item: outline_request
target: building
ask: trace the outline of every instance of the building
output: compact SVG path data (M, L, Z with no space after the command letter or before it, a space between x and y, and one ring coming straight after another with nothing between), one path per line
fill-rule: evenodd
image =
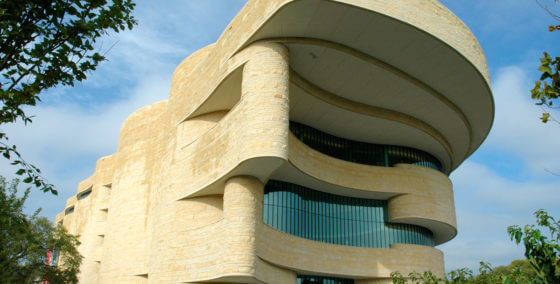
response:
M429 270L441 275L444 271L443 253L434 247L452 239L457 232L452 185L448 175L478 148L490 130L494 109L486 61L477 40L460 20L436 0L299 0L250 0L215 43L192 54L178 66L173 76L169 99L138 110L123 123L117 152L98 161L94 174L79 184L76 196L69 199L64 212L56 217L70 232L81 236L81 251L85 258L80 275L82 283L168 283L231 282L254 283L387 283L392 271L408 272Z

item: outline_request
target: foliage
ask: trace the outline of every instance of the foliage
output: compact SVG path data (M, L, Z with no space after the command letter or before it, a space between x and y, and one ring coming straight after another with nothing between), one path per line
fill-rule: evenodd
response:
M520 260L515 260L511 262L509 266L501 266L494 268L493 272L499 275L503 275L508 277L520 283L528 283L532 279L536 279L536 272L535 272L527 259L518 259Z
M542 74L539 81L535 81L535 86L531 91L531 95L532 99L537 100L537 105L552 108L556 99L560 96L560 75L559 71L560 67L560 57L553 58L546 52L544 52L544 56L540 59L542 63L538 69ZM542 122L546 123L550 120L555 120L551 116L549 112L544 112L541 118Z
M19 0L0 0L0 124L12 123L20 119L26 124L32 122L31 117L27 116L22 108L26 105L33 106L40 100L39 95L42 91L59 85L73 86L75 82L85 80L88 72L94 70L100 62L106 60L103 55L93 50L97 40L111 31L117 32L132 28L137 23L131 13L135 5L131 0L50 0L23 1ZM17 151L16 147L9 143L5 133L0 133L0 151L4 157L20 168L17 173L24 176L23 182L34 185L43 191L57 194L56 190L42 176L38 169L25 161Z
M518 226L512 226L508 227L508 233L511 239L518 244L523 242L525 249L525 256L536 273L536 277L544 283L560 283L560 220L556 221L553 217L548 215L548 213L542 210L535 212L537 224L542 230L534 225L526 225L522 228Z
M540 59L541 64L537 70L541 72L541 76L539 80L535 82L535 86L531 91L531 95L532 99L537 100L536 104L544 108L554 108L554 104L560 95L560 77L559 73L560 63L560 57L555 57L554 59L546 52L544 52L544 56ZM550 16L556 20L560 20L560 16L555 13L545 5L540 2L540 0L536 0L537 4L547 12ZM551 121L560 122L551 116L550 112L544 110L540 120L544 123ZM560 31L560 25L550 25L548 28L549 32ZM556 4L560 3L560 0L553 0Z
M494 284L498 283L505 284L513 284L542 283L534 280L534 273L531 267L526 260L515 260L508 266L502 266L494 268L488 263L484 262L480 262L479 274L475 277L470 269L464 268L451 271L446 274L445 278L439 278L429 271L422 274L415 272L410 273L406 279L400 272L394 272L390 274L394 284L416 283L415 284L462 284L470 283L485 284Z
M513 284L520 283L540 283L533 280L535 274L532 268L528 264L528 260L514 260L509 266L501 266L494 268L488 263L484 262L480 262L479 275L473 278L473 283L491 284L494 283Z
M0 240L0 280L9 283L30 283L45 277L52 283L77 283L77 276L82 259L76 248L79 244L77 237L68 234L60 224L55 227L45 218L37 216L40 210L29 216L23 213L24 204L29 194L29 187L20 198L17 193L18 180L14 180L8 185L3 177L0 177ZM60 252L60 266L45 267L48 250L56 250Z
M412 283L421 283L430 284L445 283L443 279L438 277L430 271L426 271L423 273L419 273L415 271L409 273L408 277L404 277L400 272L396 271L391 273L390 275L394 284L403 284L408 283L409 280Z
M471 281L473 278L473 274L472 270L466 268L463 268L451 271L447 274L447 276L445 282L450 283L470 283L467 281Z

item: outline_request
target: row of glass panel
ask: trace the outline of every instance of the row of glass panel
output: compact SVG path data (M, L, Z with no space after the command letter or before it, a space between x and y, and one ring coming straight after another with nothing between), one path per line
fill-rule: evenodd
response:
M378 166L382 166L389 167L399 163L413 164L431 168L442 171L441 163L433 156L423 151L403 146L396 146L368 143L350 140L334 136L321 131L306 125L292 121L290 121L290 130L297 138L310 147L324 154L340 159L356 163Z
M339 278L327 277L314 276L298 275L297 279L297 283L300 284L354 284L354 280L352 279Z
M434 245L432 232L426 228L405 224L389 223L387 217L387 201L382 200L364 199L330 194L314 190L298 185L280 181L270 180L265 187L263 218L265 223L279 230L289 234L308 239L327 243L351 246L377 248L387 248L394 243L416 244L430 246Z

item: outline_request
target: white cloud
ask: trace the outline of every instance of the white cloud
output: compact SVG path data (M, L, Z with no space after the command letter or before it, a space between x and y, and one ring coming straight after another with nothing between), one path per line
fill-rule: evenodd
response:
M494 125L485 144L486 147L495 151L506 151L522 159L533 174L539 176L550 175L545 169L560 173L560 152L557 147L560 140L560 125L555 123L542 124L539 119L543 111L531 101L529 91L532 87L531 80L521 68L513 66L499 70L493 89L496 107L496 115Z
M440 247L444 251L446 262L446 270L450 270L465 267L475 270L479 268L478 261L488 261L495 265L508 265L512 260L523 258L523 247L515 245L509 238L507 234L507 226L533 224L535 221L533 213L540 208L545 209L554 216L560 216L560 195L557 191L560 187L560 180L544 180L534 179L517 182L501 176L495 171L481 164L466 161L452 176L454 187L458 226L459 233L456 238Z
M86 108L75 103L71 102L54 105L40 105L28 110L27 113L35 115L34 122L27 126L20 124L10 125L4 128L11 140L15 144L26 159L43 170L45 175L59 190L59 197L55 198L37 193L32 193L28 203L30 212L39 207L44 207L44 214L52 218L56 213L64 208L64 204L67 198L75 194L78 183L92 174L95 167L95 161L103 156L112 154L116 151L121 124L134 111L142 107L161 100L167 99L169 88L169 78L161 78L150 76L138 84L129 94L126 99L110 104L99 104L90 106ZM2 173L8 176L15 168L7 166L3 160ZM44 203L45 198L53 203Z
M467 267L477 272L479 261L489 261L495 266L509 264L512 260L523 258L524 248L513 243L507 235L507 226L533 224L535 219L533 213L540 208L545 209L553 216L560 217L560 178L545 171L544 169L560 172L560 153L557 149L557 142L560 138L560 126L555 124L542 124L539 119L541 111L530 98L531 79L520 67L513 66L501 69L496 77L493 90L496 106L495 122L488 138L472 159L465 162L451 175L454 187L459 235L453 240L439 247L444 251L447 270ZM495 156L509 158L504 162L496 163ZM512 166L506 163L519 163Z
M110 154L110 151L115 151L119 133L120 126L126 117L139 108L157 101L167 99L170 80L166 78L159 78L151 77L139 83L135 88L131 90L128 98L112 104L102 104L92 105L86 108L72 102L55 105L42 105L25 111L35 116L33 123L27 126L19 124L7 128L8 134L13 137L15 143L32 155L37 156L45 155L47 150L51 154L60 155L75 153L90 152L98 154Z
M444 252L447 271L465 267L477 272L480 261L490 262L494 266L509 264L513 259L523 259L524 246L517 245L508 238L507 227L513 225L535 224L534 211L543 208L555 216L560 216L560 208L556 205L560 203L560 195L557 190L560 186L560 179L556 181L543 181L533 180L521 182L512 181L500 176L494 171L483 165L471 162L465 162L452 176L454 186L458 227L459 232L455 239L439 247Z
M498 208L503 212L514 214L521 212L532 212L541 208L552 210L560 203L560 178L553 180L547 180L531 179L520 181L513 180L510 178L501 176L495 171L483 165L467 161L453 174L452 178L455 185L457 197L468 198L477 203L470 206L482 208L486 211L490 211L494 208Z
M462 268L471 269L477 275L480 261L488 262L494 267L502 265L508 265L513 259L523 259L523 251L522 247L517 246L512 242L508 240L498 241L484 238L487 232L477 232L481 237L477 239L466 240L459 235L457 239L440 247L444 251L446 272Z

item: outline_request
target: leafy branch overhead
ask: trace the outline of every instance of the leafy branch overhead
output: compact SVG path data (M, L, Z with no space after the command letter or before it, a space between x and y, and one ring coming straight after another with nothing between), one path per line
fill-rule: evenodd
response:
M102 36L132 28L137 23L131 13L135 5L131 0L113 0L109 2L105 0L36 0L32 1L10 0L0 0L0 124L16 122L19 118L26 124L32 122L31 117L25 114L23 106L34 106L40 100L39 96L42 91L59 85L72 86L77 82L86 79L88 72L95 70L98 64L106 58L96 50L95 44ZM5 133L0 133L0 152L15 165L21 166L17 173L25 175L24 182L36 185L44 191L57 193L40 174L37 168L24 161L14 146L9 144Z
M3 157L11 161L10 164L19 167L15 174L23 178L23 183L31 184L45 192L50 192L56 195L57 191L55 190L53 185L48 183L45 178L42 177L40 169L29 163L25 161L21 155L17 150L15 145L6 144L3 140L7 141L8 139L4 133L0 133L0 152Z
M550 55L546 51L541 59L541 64L538 69L542 74L539 81L535 81L535 87L531 91L531 97L538 101L537 105L549 107L554 107L554 102L560 95L560 76L559 72L560 66L560 57L555 57L553 60ZM550 113L545 112L541 118L544 123L548 122L551 118Z
M559 72L560 58L558 57L553 58L546 52L544 52L544 56L540 59L541 63L538 69L542 74L539 80L535 82L535 86L531 91L531 95L532 99L537 100L536 104L544 108L548 108L550 109L555 108L554 103L560 94L560 79ZM560 16L547 6L543 4L540 0L536 0L537 4L549 14L554 20L560 20ZM551 116L550 112L544 110L541 119L544 124L551 120L560 123L560 122ZM549 32L560 31L560 25L550 25L548 28ZM560 3L560 0L554 0L557 8Z

